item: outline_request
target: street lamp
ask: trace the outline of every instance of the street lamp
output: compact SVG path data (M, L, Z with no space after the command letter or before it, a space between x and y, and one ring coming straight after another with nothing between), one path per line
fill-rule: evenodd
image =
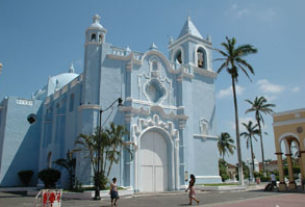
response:
M102 119L102 113L108 110L117 102L118 102L118 106L122 106L123 101L122 98L117 98L119 99L114 100L107 108L103 110L102 107L100 108L99 113L99 125L98 140L96 141L98 141L97 145L98 143L97 162L97 173L95 176L96 187L95 190L95 195L94 199L96 200L100 200L101 199L100 194L100 178L101 168L100 164L101 160L100 158L101 154L101 144L102 140L101 139Z

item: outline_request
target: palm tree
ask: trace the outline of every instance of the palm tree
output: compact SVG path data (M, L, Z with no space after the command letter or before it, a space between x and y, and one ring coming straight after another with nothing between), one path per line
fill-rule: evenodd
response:
M107 177L109 176L113 163L117 163L120 159L121 151L125 149L132 154L132 149L128 146L132 145L135 146L134 143L128 141L124 141L123 138L128 132L124 126L118 125L111 123L109 128L104 129L106 130L100 130L98 126L94 134L88 135L80 134L78 138L74 143L80 147L74 151L82 151L86 153L86 158L89 158L94 172L94 183L96 187L100 183L100 188L105 189L107 181ZM98 160L101 161L100 166L103 166L99 175L98 168ZM100 145L100 153L97 152ZM98 154L100 154L100 158L98 159ZM97 182L98 178L101 182ZM100 136L102 141L100 141Z
M229 154L227 155L231 154L231 156L234 152L235 147L234 145L234 141L230 135L230 134L226 132L222 132L218 139L218 143L217 144L220 155L223 157L223 161L226 154Z
M76 160L73 156L73 152L68 151L66 155L66 159L62 158L58 159L55 161L54 162L55 164L65 168L68 171L69 175L69 188L71 191L74 187L75 178L75 174Z
M265 166L264 151L262 135L262 124L264 124L264 120L262 114L270 114L274 111L270 108L273 107L275 107L275 104L271 104L267 103L267 99L265 97L261 96L262 97L255 97L255 98L253 102L250 100L248 99L244 101L248 102L251 106L252 107L245 111L247 112L245 113L254 112L255 112L255 119L256 119L259 130L260 141L261 147L262 161L263 171L265 174Z
M251 151L252 169L252 175L254 175L254 158L253 145L252 140L253 138L256 142L257 141L256 137L254 136L259 134L259 129L257 129L258 124L253 125L253 122L251 121L249 121L248 124L244 123L241 124L245 127L246 131L239 134L247 139L246 145L248 150L250 144Z
M109 138L109 147L108 145L105 151L107 158L108 161L110 162L108 168L107 173L107 177L109 176L113 163L117 163L119 162L122 150L124 149L132 155L132 150L128 147L131 145L136 146L131 142L122 141L124 140L121 138L128 134L128 131L123 126L119 125L117 126L113 123L111 123L109 129L106 129L106 133L108 134ZM104 163L104 169L106 173L106 163Z
M250 80L250 77L248 71L252 74L254 74L254 71L251 65L243 58L250 54L256 53L258 51L254 47L248 44L243 45L239 46L236 46L236 40L234 37L230 39L226 37L227 42L223 42L221 45L226 49L224 50L216 50L224 57L216 59L218 61L224 61L216 72L219 73L224 69L226 69L232 80L232 87L234 104L235 116L236 139L237 147L237 151L239 171L239 180L242 185L244 184L243 175L242 159L241 155L240 140L239 126L238 113L238 107L236 93L236 83L238 79L240 69Z

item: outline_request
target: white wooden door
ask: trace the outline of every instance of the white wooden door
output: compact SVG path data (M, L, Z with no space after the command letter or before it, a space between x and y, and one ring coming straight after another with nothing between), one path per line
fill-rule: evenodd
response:
M146 132L141 139L141 145L140 154L141 166L140 164L141 176L140 183L141 187L141 191L146 192L158 192L168 190L168 161L167 148L167 144L164 137L160 134L156 132Z

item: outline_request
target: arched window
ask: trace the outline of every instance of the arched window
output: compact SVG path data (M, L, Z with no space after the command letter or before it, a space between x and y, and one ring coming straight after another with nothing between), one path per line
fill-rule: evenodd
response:
M48 169L49 168L53 167L52 166L52 152L49 152L47 158Z
M206 64L206 55L205 50L201 47L197 49L197 54L196 52L197 58L197 67L206 69L207 65Z
M181 50L178 50L175 55L174 58L174 60L175 68L178 69L182 63L182 54Z
M73 111L74 107L74 94L71 94L70 97L69 110L71 113Z
M99 43L102 43L103 39L103 35L101 34L99 34Z
M92 35L91 33L91 38L92 42L94 40L96 40L96 34L94 33Z

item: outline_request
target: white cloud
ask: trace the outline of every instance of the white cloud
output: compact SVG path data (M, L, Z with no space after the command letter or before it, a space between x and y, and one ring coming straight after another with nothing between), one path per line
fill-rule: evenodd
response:
M274 84L270 82L266 79L261 79L263 80L258 80L257 83L259 87L259 88L262 92L267 93L277 94L282 92L285 88L285 87L280 85Z
M245 129L245 128L242 124L242 123L246 123L246 124L250 121L254 122L253 123L254 126L256 124L256 120L252 117L239 117L239 128L240 132L244 131ZM233 129L235 133L235 121L230 121L229 124L232 131Z
M266 99L269 103L270 102L276 100L278 97L274 95L263 95Z
M295 93L296 93L300 91L300 87L295 87L290 90Z
M234 3L229 7L225 13L229 16L232 17L239 19L241 19L245 17L252 17L259 20L264 21L271 21L275 18L277 14L275 9L273 8L258 8L254 6L249 6L247 7L241 6L238 4Z
M225 89L221 89L217 94L216 97L221 99L222 98L229 97L227 96L232 96L233 94L232 90L232 86L229 87ZM245 89L242 87L238 85L236 85L236 94L238 95L242 95Z

